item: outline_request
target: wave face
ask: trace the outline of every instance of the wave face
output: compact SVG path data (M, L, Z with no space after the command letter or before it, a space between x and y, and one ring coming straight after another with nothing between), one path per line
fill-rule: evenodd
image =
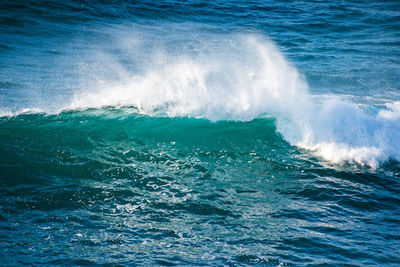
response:
M270 3L258 1L138 1L87 1L0 1L0 258L3 265L143 265L276 266L289 265L376 266L399 265L400 171L400 59L398 2L390 1L332 3L303 1Z

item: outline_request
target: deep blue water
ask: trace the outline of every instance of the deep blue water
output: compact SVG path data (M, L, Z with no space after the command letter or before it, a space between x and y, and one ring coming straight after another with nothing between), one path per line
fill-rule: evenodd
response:
M305 265L360 266L398 266L400 262L400 1L163 1L157 2L135 1L0 1L0 265L114 265L301 266Z

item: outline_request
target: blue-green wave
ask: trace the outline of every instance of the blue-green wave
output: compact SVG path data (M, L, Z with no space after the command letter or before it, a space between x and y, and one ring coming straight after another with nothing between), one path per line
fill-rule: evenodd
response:
M399 1L283 1L203 0L170 1L69 0L15 1L0 1L0 266L7 266L334 266L400 266L400 90Z

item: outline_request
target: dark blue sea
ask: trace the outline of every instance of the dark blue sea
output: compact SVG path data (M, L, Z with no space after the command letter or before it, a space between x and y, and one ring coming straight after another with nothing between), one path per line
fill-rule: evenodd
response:
M249 0L217 1L177 0L155 1L40 1L0 1L0 266L396 266L400 266L400 1L257 1Z

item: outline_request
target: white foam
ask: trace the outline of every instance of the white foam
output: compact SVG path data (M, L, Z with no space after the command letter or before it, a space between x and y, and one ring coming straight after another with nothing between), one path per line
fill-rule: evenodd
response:
M374 167L391 158L400 161L400 120L399 111L393 108L399 105L394 103L389 105L387 110L382 110L375 116L363 111L359 106L338 99L325 102L321 107L314 107L313 116L302 118L303 122L308 125L308 136L296 144L302 147L315 151L315 153L325 159L335 163L342 163L346 162L364 164Z

